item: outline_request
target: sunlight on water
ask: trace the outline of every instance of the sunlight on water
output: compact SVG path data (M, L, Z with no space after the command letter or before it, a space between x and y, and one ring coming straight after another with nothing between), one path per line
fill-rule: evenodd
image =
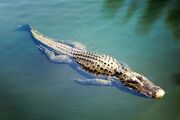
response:
M0 55L1 53L0 61L1 65L0 72L0 120L55 120L78 120L82 119L91 120L118 120L122 119L133 120L156 120L173 119L180 120L180 103L179 88L180 82L180 42L179 44L180 36L180 19L179 15L180 9L180 2L177 0L146 0L142 1L124 0L75 0L38 0L25 1L17 0L0 0L0 24L1 28L0 33ZM17 25L26 23L30 24L42 33L52 38L60 40L67 40L78 41L86 45L89 50L102 53L106 53L127 64L135 71L141 73L147 77L153 82L162 87L166 92L165 98L161 100L154 100L135 96L113 88L108 87L86 86L79 85L73 82L72 78L80 76L67 65L59 65L50 63L38 50L32 41L30 35L26 32L18 32L14 31Z

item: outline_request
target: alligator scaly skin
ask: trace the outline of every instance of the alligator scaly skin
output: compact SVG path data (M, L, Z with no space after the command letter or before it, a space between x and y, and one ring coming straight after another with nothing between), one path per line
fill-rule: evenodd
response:
M104 78L107 80L111 80L116 82L121 83L128 88L143 94L146 96L156 99L159 99L163 97L165 93L163 89L158 86L154 84L145 77L142 75L132 71L130 68L125 65L121 63L120 63L115 59L109 56L104 54L100 54L86 51L85 49L82 49L78 47L73 47L72 44L68 44L64 42L56 41L43 35L35 30L31 28L30 32L35 40L35 42L39 42L41 44L37 44L38 47L44 46L51 49L54 53L58 54L64 56L62 55L69 56L66 58L69 58L77 63L81 69L87 73L93 74L95 78Z
M50 38L44 36L35 30L32 29L31 31L33 35L36 39L40 39L41 41L42 42L55 50L60 52L60 54L68 55L69 56L74 59L77 63L78 64L79 64L82 69L83 70L89 73L99 76L115 76L117 70L127 70L127 66L126 68L125 65L121 64L115 59L109 56L108 55L91 52L89 52L85 50L81 50L77 48L74 48L65 44L61 42L58 42Z
M73 57L76 61L82 68L83 69L88 72L96 75L109 76L115 76L116 71L120 69L121 66L120 65L115 59L109 56L103 54L99 54L91 52L74 52L73 50L72 55L73 53Z

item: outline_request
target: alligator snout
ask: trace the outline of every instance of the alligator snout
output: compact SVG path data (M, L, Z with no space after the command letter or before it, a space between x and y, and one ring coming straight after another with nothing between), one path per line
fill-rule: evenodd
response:
M165 91L161 89L160 89L156 92L155 93L155 97L153 98L157 99L160 99L164 97L165 93Z

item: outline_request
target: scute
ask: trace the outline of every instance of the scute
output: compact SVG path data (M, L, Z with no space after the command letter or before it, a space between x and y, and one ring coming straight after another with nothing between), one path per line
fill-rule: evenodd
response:
M77 62L82 68L83 69L90 73L98 75L111 76L113 76L118 68L119 67L119 63L116 60L109 56L102 54L93 53L87 52L81 52L83 53L74 54L74 57Z

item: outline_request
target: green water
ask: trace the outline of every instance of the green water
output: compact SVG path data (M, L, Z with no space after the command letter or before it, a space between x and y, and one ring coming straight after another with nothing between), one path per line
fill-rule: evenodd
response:
M180 85L180 18L178 13L180 13L180 3L176 0L141 0L137 1L133 0L37 0L1 0L0 3L0 91L0 120L93 120L180 120L180 94L179 96ZM44 34L50 37L61 40L67 40L78 41L86 45L88 50L98 52L109 54L117 59L126 63L135 71L141 73L160 86L166 91L165 97L160 100L154 100L135 96L116 89L108 87L82 86L75 83L71 79L80 76L67 65L59 65L50 63L37 49L28 33L24 32L18 32L12 31L20 24L30 24Z

